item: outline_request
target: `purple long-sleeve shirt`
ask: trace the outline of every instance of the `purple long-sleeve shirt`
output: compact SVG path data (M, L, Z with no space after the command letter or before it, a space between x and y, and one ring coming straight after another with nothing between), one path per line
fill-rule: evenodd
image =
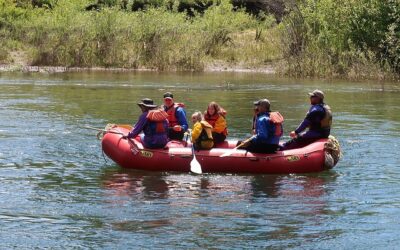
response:
M148 112L144 112L140 115L138 120L131 132L128 133L128 138L133 138L140 134L139 133L143 131L144 127L145 126L147 122L147 118Z
M324 117L325 115L325 111L322 104L317 104L311 106L305 118L295 131L297 135L298 134L302 132L307 128L309 128L309 130L305 132L302 136L304 138L314 138L323 137L328 133L329 136L329 131L325 131L324 129L321 129L321 121Z
M150 123L150 122L147 118L148 112L146 111L140 115L138 120L131 132L129 132L127 137L129 138L133 138L140 134L142 131L144 132L143 143L145 147L150 148L157 148L164 147L168 141L168 139L167 132L163 133L152 133L152 129L149 127ZM165 126L167 127L167 122Z

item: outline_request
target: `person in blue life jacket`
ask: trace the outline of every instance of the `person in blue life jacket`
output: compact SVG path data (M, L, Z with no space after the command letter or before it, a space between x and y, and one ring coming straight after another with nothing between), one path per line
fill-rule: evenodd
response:
M168 140L168 125L167 114L164 110L157 108L152 99L144 98L137 105L141 108L142 112L137 122L131 132L129 132L127 136L123 136L124 139L129 138L134 138L140 134L143 130L143 134L140 135L141 140L145 148L163 148L167 144Z
M270 108L270 104L269 100L265 99L261 99L261 100L254 102L257 111L254 123L254 134L250 140L246 140L243 142L238 142L239 148L255 153L275 153L279 147L279 140L283 133L283 126L282 128L283 117L279 113L279 112L271 112ZM273 113L274 117L277 116L280 118L276 121L272 116Z
M168 136L170 140L182 140L184 136L184 134L187 130L188 128L188 124L186 116L186 112L184 108L184 104L182 103L175 103L173 98L174 98L172 93L170 92L166 92L163 96L164 100L164 104L163 108L164 110L168 115L169 126L168 131Z
M258 110L258 106L254 106L253 113L254 111L252 122L252 126L251 133L254 135L256 132L255 128L255 124L257 119L257 115L259 111Z
M332 113L330 107L324 103L325 94L320 90L317 89L310 93L309 94L311 107L309 109L304 119L299 126L295 130L290 133L291 140L288 141L282 145L281 150L293 149L303 147L319 139L329 137L332 121ZM307 128L309 129L305 132L303 132Z

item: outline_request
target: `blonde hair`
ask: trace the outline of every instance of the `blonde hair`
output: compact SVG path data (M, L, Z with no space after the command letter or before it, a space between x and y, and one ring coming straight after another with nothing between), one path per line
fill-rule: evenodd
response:
M197 111L192 114L192 119L195 118L197 122L199 122L203 120L203 116L201 112L199 111Z

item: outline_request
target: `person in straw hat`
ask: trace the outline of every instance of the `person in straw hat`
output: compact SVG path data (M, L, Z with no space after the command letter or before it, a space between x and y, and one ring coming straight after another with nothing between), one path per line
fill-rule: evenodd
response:
M142 112L137 122L131 132L128 133L128 135L122 138L134 138L140 134L143 130L143 133L140 138L145 148L163 148L167 144L168 140L168 119L167 121L168 114L161 109L157 108L152 99L144 98L137 105L141 108Z
M312 92L308 93L310 100L311 106L301 124L295 130L290 133L291 140L290 140L282 145L281 150L284 150L298 148L305 146L319 139L329 137L332 121L332 113L330 107L324 103L325 94L320 90L317 89ZM309 129L305 132L303 132L307 128Z

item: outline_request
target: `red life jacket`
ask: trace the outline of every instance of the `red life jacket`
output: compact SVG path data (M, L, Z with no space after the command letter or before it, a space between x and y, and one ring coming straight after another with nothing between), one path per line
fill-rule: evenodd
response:
M212 115L212 116L207 113L206 113L204 117L205 120L213 127L215 127L215 124L218 119L220 116L220 115L216 113L217 114Z
M174 127L175 125L179 125L178 118L177 120L176 113L176 109L179 107L184 107L184 104L182 103L175 103L170 107L168 108L164 106L165 111L168 115L169 127Z

